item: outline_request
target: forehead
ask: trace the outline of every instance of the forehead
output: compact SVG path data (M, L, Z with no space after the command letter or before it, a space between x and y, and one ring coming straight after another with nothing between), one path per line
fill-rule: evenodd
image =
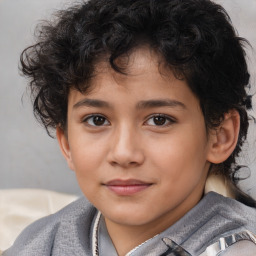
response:
M153 71L153 70L159 72L159 67L166 72L171 70L165 64L161 55L151 48L147 46L141 46L134 49L127 53L121 55L117 57L114 61L114 65L115 67L111 66L110 62L108 58L109 56L97 62L95 66L94 75L96 76L106 72L110 73L114 76L120 75L120 77L131 76L135 76L140 74L144 72ZM116 66L119 71L115 70Z
M128 83L132 83L134 80L145 79L145 83L149 78L153 79L152 78L171 81L176 79L176 77L171 69L164 60L162 56L152 49L146 46L142 47L136 48L131 52L120 56L115 60L114 65L118 68L120 72L116 71L111 65L108 59L106 58L100 61L95 65L93 77L91 79L89 83L89 89L88 94L97 87L99 86L99 82L107 76L111 77L115 83L122 85Z
M170 104L173 106L182 106L189 105L198 107L199 105L197 99L184 80L177 79L169 67L165 65L161 58L157 53L147 47L137 49L129 55L123 56L117 60L119 66L124 67L126 74L123 74L114 70L106 60L98 63L94 77L91 79L89 89L84 93L80 93L77 91L70 92L69 99L69 107L73 107L89 105L93 105L91 100L99 106L98 102L101 102L101 107L115 104L117 106L123 105L138 106L144 101L157 102L180 102L180 104ZM150 106L156 106L155 103ZM165 105L170 105L169 103Z

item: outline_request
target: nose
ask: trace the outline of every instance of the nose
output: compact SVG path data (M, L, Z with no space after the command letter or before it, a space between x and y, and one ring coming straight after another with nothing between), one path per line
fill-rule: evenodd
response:
M144 163L145 158L143 150L143 146L140 139L140 135L136 132L134 128L123 125L123 127L121 127L115 131L111 142L110 149L108 155L108 160L111 165L115 166L119 166L123 168L126 168L135 167L140 165Z

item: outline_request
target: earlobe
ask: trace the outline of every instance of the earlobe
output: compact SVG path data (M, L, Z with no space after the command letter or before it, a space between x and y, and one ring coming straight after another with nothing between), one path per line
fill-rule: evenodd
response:
M71 170L74 170L74 167L71 155L69 144L67 137L67 136L61 127L57 127L56 131L56 135L59 145L61 151L63 155L66 160L68 165Z
M224 115L224 119L218 128L212 132L211 137L211 143L207 161L216 164L223 162L231 155L235 148L237 144L238 137L240 128L240 117L239 113L235 110L230 110L229 112Z

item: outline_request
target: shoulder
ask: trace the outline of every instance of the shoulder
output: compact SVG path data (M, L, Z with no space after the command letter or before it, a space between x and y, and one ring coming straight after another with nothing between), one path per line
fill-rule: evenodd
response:
M238 242L232 245L220 255L227 256L239 256L243 255L250 256L255 256L256 254L256 244L253 244L255 243L248 241L245 240Z
M203 252L210 246L221 241L222 238L231 237L235 234L238 234L245 231L249 231L256 235L256 209L245 205L233 199L225 197L214 192L210 192L202 198L200 202L172 227L172 231L176 234L174 237L170 236L169 237L183 246L193 255L199 255ZM181 237L178 240L177 237Z
M244 231L237 233L233 233L228 236L224 237L222 237L216 242L207 247L206 250L199 256L209 256L210 252L210 255L235 256L241 255L254 256L256 255L256 237L252 232L248 231Z
M231 221L235 223L241 223L244 225L251 224L254 229L255 227L255 232L256 230L256 208L252 207L250 207L234 199L226 197L223 196L214 192L210 192L200 201L197 207L200 209L206 208L209 210L205 211L212 216L219 216L223 218Z
M43 218L29 225L19 236L12 247L3 253L3 256L10 256L17 255L21 256L25 255L36 256L61 255L66 255L59 252L61 247L67 247L69 251L75 246L77 251L84 246L85 243L89 244L87 240L89 239L88 232L90 232L90 227L96 212L96 210L85 198L81 198L67 206L58 212L49 216ZM82 227L85 232L81 232L81 225ZM53 250L59 253L53 254ZM84 244L80 244L82 240ZM81 239L84 234L84 237Z
M206 208L207 220L205 224L207 224L200 228L203 233L210 231L211 235L205 237L206 247L214 244L215 243L220 245L225 239L225 245L229 244L230 246L221 255L233 255L231 256L240 255L249 255L241 253L250 249L250 251L255 253L250 255L256 255L255 250L256 252L256 209L252 207L247 206L241 203L234 199L228 198L220 195L216 193L210 193L198 204L201 204L200 209ZM233 254L235 250L237 254ZM250 236L250 239L247 237Z
M215 193L211 193L213 194L208 196L212 196L212 197L211 201L215 201L216 203L216 212L227 219L232 220L232 222L238 223L242 223L244 227L249 227L254 230L249 230L251 231L256 232L256 208L248 206L234 199L226 197L223 196Z
M208 223L210 221L212 225L211 229L216 231L217 237L230 235L232 233L237 233L242 232L247 230L255 234L256 234L256 208L248 206L234 199L228 198L213 192L205 196L205 199L201 201L202 205L201 205L200 209L206 208L208 209L206 214Z

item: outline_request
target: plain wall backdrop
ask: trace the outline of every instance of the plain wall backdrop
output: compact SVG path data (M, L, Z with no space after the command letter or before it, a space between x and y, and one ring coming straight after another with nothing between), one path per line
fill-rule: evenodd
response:
M26 88L27 81L19 75L18 66L20 53L26 47L33 43L33 32L35 27L39 20L47 19L54 10L63 8L70 3L66 0L0 0L0 189L13 188L40 188L53 190L61 192L80 194L81 193L76 182L74 173L68 169L67 165L58 148L57 141L49 137L44 130L37 122L33 116L31 103ZM252 75L251 82L252 86L251 93L255 93L256 87L256 0L215 0L225 7L231 17L232 21L239 33L239 35L248 39L252 45L254 49L248 49L248 53L250 57L249 64ZM251 170L251 177L245 181L241 182L242 188L250 193L256 198L256 156L255 152L256 146L256 124L251 123L249 137L243 154L241 158L241 163L248 165ZM256 97L254 97L254 109L256 109ZM256 111L250 113L256 117ZM248 174L248 170L244 173Z

